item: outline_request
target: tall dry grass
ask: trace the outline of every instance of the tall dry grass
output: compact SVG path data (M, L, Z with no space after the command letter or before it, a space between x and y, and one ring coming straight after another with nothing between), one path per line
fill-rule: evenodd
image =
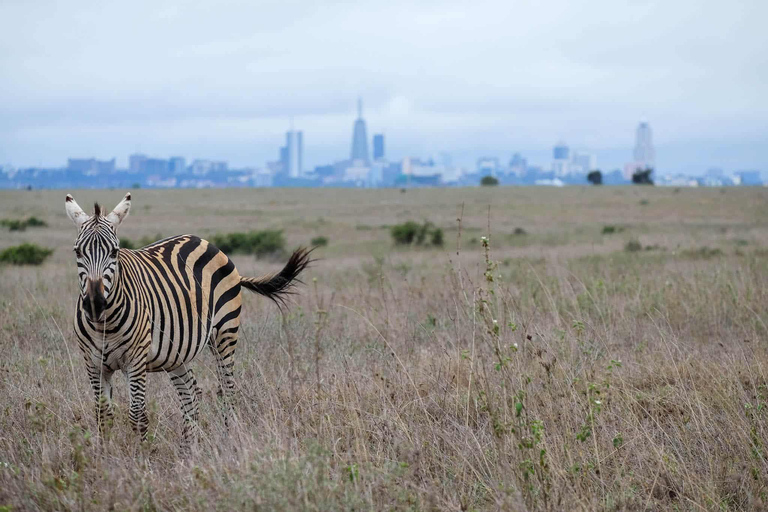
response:
M390 252L382 256L327 257L310 270L290 312L283 319L267 301L247 296L236 371L235 422L226 430L220 417L213 358L206 354L195 366L203 390L200 443L190 455L179 452L182 423L175 392L164 374L152 374L148 387L151 440L140 446L128 423L125 381L116 378L116 422L104 439L96 436L90 393L70 326L76 283L73 263L63 256L38 269L0 268L0 505L16 510L231 510L235 509L378 510L759 510L766 500L768 467L766 460L768 276L763 223L755 221L748 243L737 244L727 229L695 234L685 226L699 220L680 215L681 228L656 233L645 224L629 229L653 250L627 252L610 240L591 250L566 242L553 251L544 239L521 249L493 230L485 248L481 218L470 219L478 233L463 231L460 250ZM236 259L242 274L252 274L265 263ZM720 251L700 251L702 239Z

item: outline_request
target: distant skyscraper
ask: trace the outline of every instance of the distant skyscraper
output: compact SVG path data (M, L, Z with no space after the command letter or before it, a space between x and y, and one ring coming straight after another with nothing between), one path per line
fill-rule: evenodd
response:
M184 157L170 157L169 163L170 171L174 174L184 174L186 171L186 161Z
M280 159L283 169L291 178L298 178L302 175L303 169L303 132L291 130L286 133L286 145L280 149Z
M385 142L383 134L376 134L373 138L373 156L374 162L385 158Z
M572 172L584 173L584 174L597 169L597 161L596 156L592 154L574 151L571 161L572 163Z
M129 172L135 173L142 172L144 163L147 159L147 156L143 154L133 154L129 156Z
M647 168L654 168L655 164L655 151L653 145L651 128L647 122L641 122L638 126L636 132L636 138L634 152L634 161L643 165Z
M554 147L553 152L554 160L552 165L552 169L557 177L567 176L570 172L570 149L562 140Z
M353 136L351 152L351 160L353 161L358 160L363 162L366 166L369 161L368 152L366 124L362 117L362 99L358 99L358 117L354 124Z
M570 155L570 148L566 145L564 141L561 141L554 147L553 154L555 160L568 160Z

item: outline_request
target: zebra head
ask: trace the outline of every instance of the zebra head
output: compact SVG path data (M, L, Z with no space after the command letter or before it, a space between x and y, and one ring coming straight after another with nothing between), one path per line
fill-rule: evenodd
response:
M104 321L108 297L117 278L118 267L119 241L117 237L117 228L129 213L132 195L128 193L112 212L105 216L99 203L94 205L94 213L90 216L84 212L71 195L66 196L65 205L67 214L79 230L74 246L74 251L76 256L83 308L86 317L93 322Z

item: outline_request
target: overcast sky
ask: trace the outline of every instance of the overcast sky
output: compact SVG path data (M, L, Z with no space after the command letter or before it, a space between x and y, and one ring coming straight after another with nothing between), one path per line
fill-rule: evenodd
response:
M701 172L709 166L768 169L768 1L517 0L446 2L381 0L325 4L321 2L213 1L45 2L33 0L1 0L0 5L0 164L62 166L68 156L114 158L124 167L129 153L229 160L231 166L259 166L276 158L290 120L304 132L305 162L311 166L348 157L357 96L362 96L369 134L385 132L389 157L426 156L446 152L463 165L486 153L508 159L515 150L539 164L548 164L552 145L562 138L573 148L596 152L601 167L608 170L630 160L635 126L643 118L653 127L659 171Z

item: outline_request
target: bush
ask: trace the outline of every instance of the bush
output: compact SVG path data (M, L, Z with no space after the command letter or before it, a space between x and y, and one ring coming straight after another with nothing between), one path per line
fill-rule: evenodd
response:
M527 231L524 228L520 227L516 227L513 232L513 235L517 236L526 235L527 235Z
M681 256L693 259L708 259L722 255L722 250L718 248L711 248L707 246L704 246L697 249L689 249L681 251Z
M415 221L408 221L404 223L392 226L391 231L391 235L395 243L399 245L410 245L414 240L420 227Z
M40 265L49 256L53 253L53 250L41 247L35 244L25 243L18 246L9 247L0 253L0 262L16 265Z
M329 241L327 237L323 236L318 236L313 238L310 242L312 246L323 247L328 245Z
M6 219L0 220L0 225L7 227L11 231L24 231L28 227L43 227L48 225L45 222L33 216L25 220L11 219Z
M496 186L499 184L499 180L496 178L492 176L484 176L480 181L480 185L483 186Z
M593 170L587 174L587 179L591 184L596 185L602 185L603 181L602 171L598 170Z
M602 229L602 234L610 234L619 233L623 231L624 231L624 227L620 226L610 225L604 225Z
M642 251L643 247L641 243L637 240L630 240L625 246L625 251L630 252L635 252Z
M390 228L391 235L396 245L424 245L429 236L429 244L436 246L442 246L444 242L443 233L441 229L436 227L430 222L425 222L422 224L412 221L408 221L404 223L395 225Z
M652 178L653 168L647 168L643 170L638 169L633 173L632 178L632 183L642 185L654 185L654 182Z
M431 245L436 246L442 247L444 244L444 236L442 228L435 228L432 233L431 238Z
M285 241L283 237L282 230L263 230L243 233L239 232L226 234L214 235L210 240L213 244L226 254L240 253L245 254L253 254L258 257L282 252L284 251Z

